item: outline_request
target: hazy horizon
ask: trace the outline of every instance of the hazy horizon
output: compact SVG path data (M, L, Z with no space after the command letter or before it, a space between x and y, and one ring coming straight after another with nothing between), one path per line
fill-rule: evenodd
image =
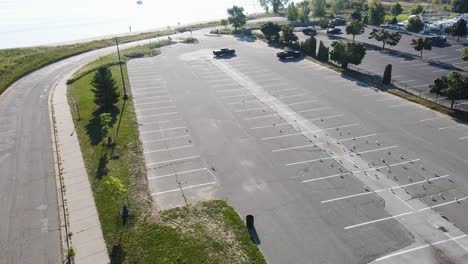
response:
M129 26L133 27L132 32L164 27L171 25L183 24L218 19L226 17L226 9L234 4L244 7L246 13L262 12L257 0L209 0L189 1L185 0L157 1L143 0L143 5L138 5L135 0L126 0L116 1L106 0L94 1L88 0L72 1L46 0L40 1L26 0L20 1L0 0L0 33L5 36L4 41L0 42L0 49L8 48L34 46L49 44L129 32Z

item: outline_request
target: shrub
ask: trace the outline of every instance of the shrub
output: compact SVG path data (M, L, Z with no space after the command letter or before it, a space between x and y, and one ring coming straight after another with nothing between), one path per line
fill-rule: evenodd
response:
M329 56L329 48L324 45L322 41L320 41L317 57L318 59L319 60L323 62L328 62Z
M301 51L302 51L308 55L313 56L311 57L316 57L316 39L315 37L311 37L300 43L300 47Z
M391 80L392 65L390 64L389 64L385 67L382 83L385 84L390 84Z

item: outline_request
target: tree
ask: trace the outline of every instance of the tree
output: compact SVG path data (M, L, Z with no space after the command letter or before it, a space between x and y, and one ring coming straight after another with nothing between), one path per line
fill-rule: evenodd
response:
M364 33L364 25L360 22L356 20L353 20L346 28L346 34L351 35L353 35L353 43L355 39L355 35L360 35Z
M103 113L99 115L100 121L102 136L103 138L107 136L108 132L109 131L111 126L112 118L110 113Z
M464 61L467 61L468 59L468 48L464 48L464 49L461 55L461 59Z
M319 60L323 62L328 62L329 56L329 48L324 45L322 41L320 41L317 57L318 59Z
M453 37L457 37L457 40L459 40L459 38L464 36L467 34L467 30L466 28L467 22L463 19L461 19L452 25L450 32Z
M298 40L298 37L294 34L293 29L293 28L287 25L285 25L282 27L281 36L281 41L286 45L290 45L294 42Z
M330 59L340 64L343 69L347 69L348 64L352 64L359 65L362 61L366 53L364 46L360 43L346 43L342 41L337 41L331 45L333 49L330 52Z
M320 27L323 29L327 29L330 25L329 20L326 18L321 18L319 22Z
M273 13L278 13L280 8L281 8L288 4L289 0L269 0L269 1L272 6Z
M413 6L410 10L410 14L413 15L415 15L423 13L424 9L423 6L418 4L418 5Z
M369 24L378 26L384 22L385 15L385 11L383 5L381 4L374 4L376 5L371 5L369 8L368 16Z
M317 17L322 17L325 15L326 11L326 0L312 0L311 4L312 4L313 15Z
M384 71L382 82L384 84L390 84L391 80L392 70L392 66L391 64L387 64Z
M220 22L221 25L224 26L225 30L227 28L228 22L226 19L221 19Z
M395 17L394 16L390 22L390 24L394 25L398 24L398 19Z
M464 13L468 12L468 0L453 0L452 3L452 11L458 13Z
M117 92L117 88L115 80L113 79L111 71L106 67L102 66L97 69L92 81L92 86L95 88L91 90L94 94L95 98L94 99L94 103L99 106L105 109L110 109L114 104L118 102L120 94Z
M259 3L262 8L264 8L265 11L268 15L269 11L269 7L270 1L268 0L259 0Z
M452 110L456 99L459 100L468 99L468 80L466 76L464 76L457 72L452 72L447 76L442 76L434 80L434 83L429 86L430 92L439 95L444 96L451 100L451 108Z
M299 20L302 22L308 22L309 20L309 16L311 11L310 6L310 2L307 0L303 0L305 1L300 2L296 5L299 10Z
M279 31L280 33L282 29L278 24L272 22L268 22L264 24L263 24L261 28L262 33L264 34L266 39L269 41L273 40L276 42L278 42L280 37L279 35Z
M242 26L246 24L246 17L243 12L244 11L243 7L236 6L232 6L234 7L227 9L229 23L233 25L236 31L237 29L237 28Z
M316 43L317 45L316 38L313 36L309 38L302 42L301 41L300 47L303 52L307 54L313 56L311 57L316 57Z
M355 8L350 15L351 20L355 20L360 21L362 20L362 16L361 12L362 12L361 8L357 7L359 8Z
M422 37L418 39L412 39L412 43L411 44L416 51L420 51L420 56L422 59L423 50L431 50L432 48L432 42L428 37L422 38Z
M295 4L292 2L287 6L286 11L287 19L290 21L297 21L299 14Z
M413 16L415 17L410 17L406 26L406 29L411 32L417 33L421 32L424 28L424 22L417 16Z
M382 42L382 49L385 49L385 45L387 44L391 46L394 46L398 44L401 38L401 34L397 32L391 33L388 31L381 29L373 29L368 38L370 39L374 39L379 42Z
M390 13L395 17L396 17L402 13L403 11L402 7L398 2L396 3L395 4L391 6Z
M113 176L109 176L109 180L108 178L105 182L104 181L105 187L110 194L112 198L116 204L119 210L124 203L124 200L126 196L127 192L125 185L121 182L119 178Z
M347 2L346 4L345 0L335 0L332 5L332 11L334 14L338 14L342 11L347 7Z

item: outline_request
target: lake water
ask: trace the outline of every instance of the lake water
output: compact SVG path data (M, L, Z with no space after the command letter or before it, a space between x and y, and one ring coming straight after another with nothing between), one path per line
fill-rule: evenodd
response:
M9 0L0 0L0 33L1 37L0 48L22 47L56 43L128 32L131 25L132 32L164 27L170 25L185 24L193 22L221 19L227 16L226 9L234 5L242 6L247 14L262 11L257 0L173 0L169 1L151 0L143 0L143 5L138 5L136 0L21 0L14 1Z

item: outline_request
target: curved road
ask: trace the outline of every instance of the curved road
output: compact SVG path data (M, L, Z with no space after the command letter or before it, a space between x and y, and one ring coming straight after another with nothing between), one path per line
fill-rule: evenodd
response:
M0 207L2 211L0 215L0 263L61 263L59 221L50 127L48 101L50 91L54 84L69 72L99 57L116 51L115 47L109 47L78 55L47 66L24 77L7 89L0 97ZM124 48L137 45L140 41L120 45Z

